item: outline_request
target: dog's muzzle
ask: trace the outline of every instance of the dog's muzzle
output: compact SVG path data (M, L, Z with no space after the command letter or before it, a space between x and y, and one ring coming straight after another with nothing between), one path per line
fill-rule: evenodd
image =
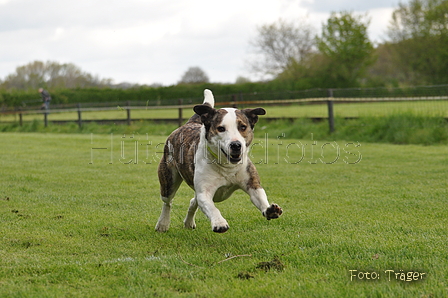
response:
M242 150L242 146L241 142L237 141L234 141L230 143L229 148L229 154L227 154L222 150L227 157L229 161L233 164L235 164L241 161L242 153L241 148Z

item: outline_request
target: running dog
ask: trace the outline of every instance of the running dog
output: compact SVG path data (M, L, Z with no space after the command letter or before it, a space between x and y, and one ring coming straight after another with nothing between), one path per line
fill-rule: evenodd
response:
M260 179L254 165L248 157L248 150L253 138L253 129L258 120L258 115L265 115L266 111L262 108L247 109L239 110L232 108L214 109L214 96L211 91L206 89L203 94L205 98L203 104L194 106L195 114L189 119L187 123L171 133L165 144L163 156L159 164L158 171L160 186L161 198L163 202L162 212L155 228L158 232L165 232L169 229L170 219L170 212L173 198L183 180L195 191L195 197L191 199L187 215L184 221L184 227L194 229L196 226L194 217L198 206L209 219L214 232L223 233L229 229L229 225L216 207L214 203L224 201L237 189L241 189L249 195L252 202L262 213L267 220L277 218L282 214L282 210L277 204L269 204L266 194L260 183Z

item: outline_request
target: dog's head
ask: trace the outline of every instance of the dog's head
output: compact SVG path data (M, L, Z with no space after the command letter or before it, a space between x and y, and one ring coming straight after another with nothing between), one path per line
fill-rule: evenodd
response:
M194 111L201 117L201 121L204 125L206 139L210 149L216 156L223 154L230 163L235 164L239 163L246 155L249 147L253 139L253 129L258 120L258 115L265 115L266 111L262 108L247 109L239 110L233 108L215 109L207 103L194 106Z

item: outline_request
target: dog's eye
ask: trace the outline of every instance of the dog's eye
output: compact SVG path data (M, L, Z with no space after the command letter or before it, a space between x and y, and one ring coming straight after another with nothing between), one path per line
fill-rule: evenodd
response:
M247 126L243 125L241 125L240 128L241 131L245 131L247 128Z
M218 127L217 128L218 132L225 132L226 129L224 128L226 127L220 126Z

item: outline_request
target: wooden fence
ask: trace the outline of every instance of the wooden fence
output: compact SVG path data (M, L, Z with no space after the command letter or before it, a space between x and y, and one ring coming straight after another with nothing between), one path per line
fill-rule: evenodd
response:
M78 116L77 120L62 120L52 121L56 123L76 122L81 128L84 122L104 122L108 121L115 122L124 122L128 125L137 120L154 120L168 122L176 121L180 127L185 121L182 114L182 109L192 109L196 104L184 104L180 98L177 105L153 106L132 106L128 101L125 106L82 107L80 103L73 108L61 108L51 109L51 113L71 113L76 112ZM232 107L241 106L269 106L306 103L311 104L327 104L327 117L311 118L315 120L327 120L330 132L335 131L335 126L334 103L374 102L388 102L421 101L448 101L448 96L391 97L383 97L379 98L371 97L354 98L342 97L335 98L330 91L329 97L321 98L290 99L251 101L240 101L222 102L215 104L218 106L228 106ZM132 119L132 111L137 110L163 110L172 109L178 110L178 114L177 119L173 118L167 119ZM100 120L83 120L83 112L107 111L116 111L117 108L126 112L126 119ZM1 115L18 115L19 119L19 125L23 126L23 115L32 114L42 114L45 127L48 127L48 115L50 111L46 110L24 110L19 109L11 111L2 111ZM281 119L295 119L293 118L264 118L268 120ZM355 117L346 117L350 119Z

